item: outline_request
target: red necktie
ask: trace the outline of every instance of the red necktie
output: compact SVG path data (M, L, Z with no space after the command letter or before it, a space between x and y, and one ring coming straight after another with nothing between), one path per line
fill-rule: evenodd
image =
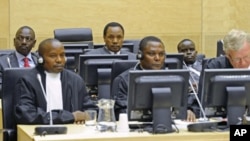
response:
M23 59L24 63L24 67L30 67L29 63L29 59L26 57Z

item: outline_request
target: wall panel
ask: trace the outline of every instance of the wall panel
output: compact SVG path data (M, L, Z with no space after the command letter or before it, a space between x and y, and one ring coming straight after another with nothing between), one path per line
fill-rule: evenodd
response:
M155 35L161 37L166 45L168 52L176 52L176 46L179 41L184 38L190 38L194 40L200 53L204 53L209 57L214 57L216 53L216 41L224 36L231 28L239 28L250 32L250 27L248 24L250 17L248 10L250 6L249 0L190 0L131 0L52 0L0 0L0 18L1 22L0 31L0 48L6 48L13 47L13 38L17 29L18 28L23 25L28 25L34 28L37 36L37 47L40 41L49 37L53 37L53 30L57 28L78 27L91 27L93 30L94 42L99 43L103 43L102 34L104 25L111 21L118 21L125 27L125 39L136 39L148 35Z

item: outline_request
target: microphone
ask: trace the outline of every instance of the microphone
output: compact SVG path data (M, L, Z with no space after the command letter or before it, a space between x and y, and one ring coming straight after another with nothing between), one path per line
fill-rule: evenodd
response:
M136 70L136 68L140 63L140 61L138 61L135 65L133 69L134 70Z
M200 118L199 121L208 121L208 118L207 118L204 110L199 99L197 95L197 93L192 84L190 80L188 81L190 86L191 86L191 90L192 89L195 96L195 100L196 99L198 104L200 108L202 113L203 119ZM184 67L185 66L188 70L192 80L194 81L196 86L198 86L198 85L194 78L190 72L190 69L189 68L183 60Z
M42 91L43 94L47 102L47 111L49 112L50 122L49 120L49 125L45 125L36 127L35 130L35 134L39 135L54 134L66 134L67 132L67 127L59 125L53 125L53 120L51 108L51 101L48 95L46 93L43 85L42 83L41 76L38 72L37 77L37 78L41 87Z
M7 57L7 61L9 68L12 68L12 66L11 66L9 57Z

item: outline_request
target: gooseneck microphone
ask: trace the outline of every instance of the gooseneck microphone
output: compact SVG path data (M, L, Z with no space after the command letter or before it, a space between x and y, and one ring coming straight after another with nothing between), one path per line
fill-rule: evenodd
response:
M49 111L50 121L49 120L50 125L53 125L53 121L51 109L51 102L49 97L48 99L48 96L45 91L43 84L42 83L41 76L38 72L37 77L37 78L39 82L44 96L47 102L48 107L47 105L48 110L46 111Z
M9 68L12 68L12 66L11 66L9 57L7 57L7 61Z
M197 93L192 84L189 78L189 82L188 80L190 87L191 85L191 88L195 96L195 98L199 106L202 113L203 119L200 118L199 121L208 121L208 117L207 119L205 112L199 99L197 95ZM188 70L192 80L194 81L196 86L198 86L197 82L195 80L190 71L191 71L184 61L183 62L184 65Z
M54 134L63 134L67 133L67 127L59 125L53 125L53 118L51 108L51 102L50 98L46 93L43 85L42 83L41 76L38 72L37 77L37 78L41 87L42 91L43 94L46 100L48 106L47 107L48 109L47 110L49 113L49 119L50 117L49 125L45 125L36 127L35 130L35 134L39 135Z

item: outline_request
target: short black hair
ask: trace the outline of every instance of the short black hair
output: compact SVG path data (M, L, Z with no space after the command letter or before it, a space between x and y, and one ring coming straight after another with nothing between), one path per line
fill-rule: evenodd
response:
M125 33L123 26L119 23L117 22L111 22L109 23L104 27L103 36L105 37L107 33L108 27L116 27L117 26L121 28L124 35Z
M61 42L57 39L53 38L46 38L48 39L43 39L45 40L41 41L38 47L38 54L39 56L43 56L44 51L45 47L48 43L57 42Z
M163 42L161 41L162 40L157 37L153 36L147 36L145 37L140 41L139 46L139 50L142 51L143 51L146 46L148 42L152 41L157 42L159 42L164 46Z
M191 42L195 45L195 43L190 39L184 39L180 41L177 46L178 51L179 51L180 47L181 44L186 41L190 41Z
M26 26L21 26L17 31L15 36L17 37L19 31L21 31L23 29L29 29L32 33L33 31L34 37L35 39L35 31L29 26L24 25Z

